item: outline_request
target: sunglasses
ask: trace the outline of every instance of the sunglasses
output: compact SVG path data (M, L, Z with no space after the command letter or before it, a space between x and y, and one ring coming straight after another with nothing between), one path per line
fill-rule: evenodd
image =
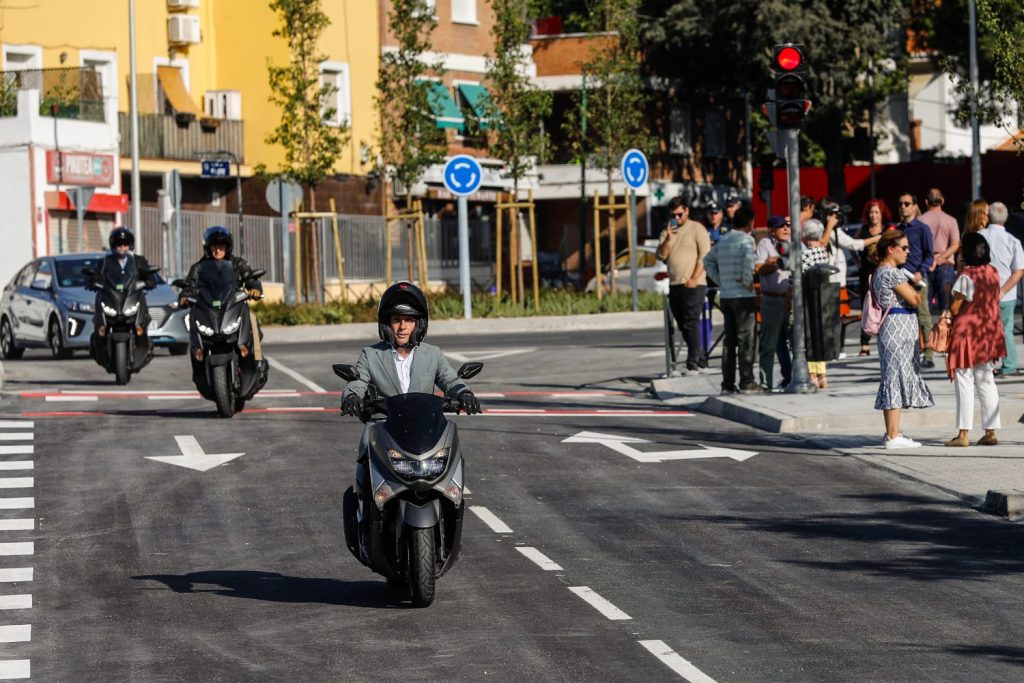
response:
M902 245L898 244L893 246L905 252L909 252L909 246L907 245Z
M901 201L900 204L902 206L912 206L916 203L912 201Z
M681 217L685 216L685 212L681 211L679 212L673 212L672 215L676 217Z

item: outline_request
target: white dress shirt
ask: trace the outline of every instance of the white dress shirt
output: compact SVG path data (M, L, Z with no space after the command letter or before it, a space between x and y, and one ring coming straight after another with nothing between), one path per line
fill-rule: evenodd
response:
M1019 239L1007 232L1003 225L991 224L979 232L987 239L990 249L991 265L996 268L1000 278L1000 285L1004 285L1013 273L1024 268L1024 250ZM1016 301L1016 287L1002 297L1001 302L1011 302Z
M411 380L411 372L414 355L417 347L412 348L407 356L403 358L393 346L392 353L394 359L402 393L408 393Z

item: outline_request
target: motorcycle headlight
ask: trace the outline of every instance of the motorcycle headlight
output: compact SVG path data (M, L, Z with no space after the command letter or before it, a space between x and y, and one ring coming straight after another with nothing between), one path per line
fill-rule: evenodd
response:
M139 309L140 305L138 302L124 310L124 315L129 316L134 315Z
M190 328L191 316L187 313L183 318L183 323L186 330L186 331L190 332Z
M388 449L387 454L396 473L411 478L433 478L438 476L445 470L449 454L449 448L442 448L425 460L415 460L407 457L394 449Z
M101 303L101 307L105 315L112 317L115 317L119 315L119 312L115 309L109 306L105 303Z
M87 313L91 313L95 310L93 305L88 303L82 302L70 301L67 306L69 311L82 312Z
M196 320L195 324L200 333L206 336L212 336L215 334L215 330L208 326Z
M242 321L241 315L231 322L226 324L223 328L223 332L226 334L230 334L235 332L240 326Z

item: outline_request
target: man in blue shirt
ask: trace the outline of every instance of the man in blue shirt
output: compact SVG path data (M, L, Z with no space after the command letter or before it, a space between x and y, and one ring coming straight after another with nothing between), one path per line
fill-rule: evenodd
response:
M908 191L899 196L898 208L901 221L896 227L904 232L908 240L909 250L903 269L911 279L911 283L920 291L921 295L917 313L919 327L924 339L928 338L933 325L929 305L930 296L927 291L928 277L934 257L933 238L929 227L917 218L920 213L916 197ZM931 369L935 367L932 349L925 348L921 368Z

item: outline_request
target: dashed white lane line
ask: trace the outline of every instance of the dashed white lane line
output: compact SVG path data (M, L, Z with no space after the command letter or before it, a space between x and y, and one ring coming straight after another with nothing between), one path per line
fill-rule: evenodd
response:
M546 571L563 571L563 568L535 548L531 547L526 547L520 546L515 549L532 561L542 569Z
M18 420L14 421L6 420L0 420L0 429L23 428L28 429L32 429L34 425L33 421Z
M285 374L314 391L314 392L327 393L327 390L295 371L288 368L275 359L268 356L264 355L270 366Z
M0 519L0 530L4 531L21 530L34 530L35 526L35 520L32 518L28 519Z
M32 567L27 567L23 568L0 568L0 582L9 583L31 582L33 579L34 571Z
M0 432L0 441L30 441L34 440L34 436L33 432Z
M25 445L0 445L0 454L5 455L11 455L34 454L34 446L30 444Z
M32 594L20 594L18 595L8 595L0 596L0 610L27 609L32 608Z
M98 401L100 397L93 395L80 395L82 396L75 395L49 395L45 397L45 402L69 402Z
M0 680L5 680L26 679L30 678L30 660L0 660Z
M0 625L0 642L27 642L31 641L31 625Z
M609 601L598 594L590 588L586 586L569 587L569 590L577 595L597 610L604 616L610 620L631 620L630 616L616 607Z
M0 556L34 555L34 542L0 542Z
M34 485L33 477L8 477L6 478L0 478L0 489L19 488L32 488Z
M34 498L30 497L20 497L18 498L0 498L0 509L29 509L34 508Z
M676 653L661 640L646 640L638 642L667 666L682 677L691 683L716 683L714 679L706 675L690 662Z
M485 507L479 506L470 506L470 510L493 531L496 533L511 533L514 531L509 527Z
M0 461L0 470L29 470L35 468L32 460L22 460L20 461Z

